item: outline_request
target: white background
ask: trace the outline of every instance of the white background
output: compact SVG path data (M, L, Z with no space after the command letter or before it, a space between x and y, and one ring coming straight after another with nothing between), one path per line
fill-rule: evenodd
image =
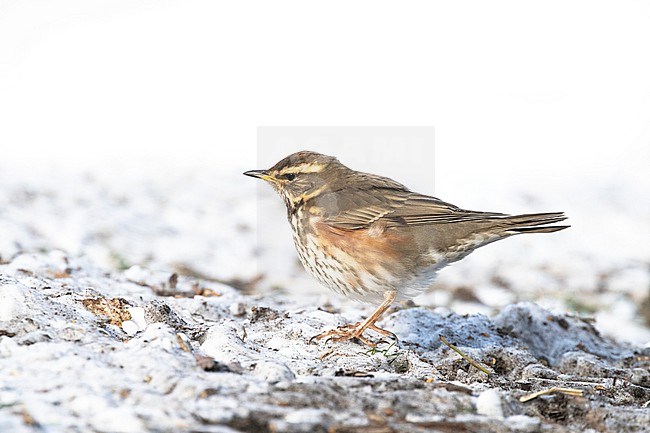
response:
M145 162L153 158L204 165L215 170L242 170L254 163L257 125L431 125L436 127L438 188L458 180L457 172L468 165L478 178L487 175L498 178L563 176L576 171L598 178L636 173L647 185L648 175L640 172L650 159L650 5L644 1L448 2L312 2L114 1L1 1L0 6L0 141L3 164L88 166L105 164L107 157Z

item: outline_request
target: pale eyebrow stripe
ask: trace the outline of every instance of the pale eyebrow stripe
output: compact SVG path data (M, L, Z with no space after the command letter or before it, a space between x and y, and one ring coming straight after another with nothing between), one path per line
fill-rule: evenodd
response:
M301 164L297 166L293 166L287 167L279 171L280 174L293 173L317 173L323 171L326 165L320 164L308 164L304 163L306 164Z

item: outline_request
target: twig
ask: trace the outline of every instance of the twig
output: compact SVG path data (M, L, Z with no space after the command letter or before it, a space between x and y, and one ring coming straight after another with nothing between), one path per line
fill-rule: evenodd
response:
M584 391L579 389L572 388L552 387L544 390L533 393L519 398L519 402L526 402L541 396L555 393L559 393L573 396L580 397L584 395Z
M458 348L454 345L448 342L444 336L440 335L439 338L442 343L446 345L457 353L474 367L481 371L490 377L491 372L485 367L464 353Z

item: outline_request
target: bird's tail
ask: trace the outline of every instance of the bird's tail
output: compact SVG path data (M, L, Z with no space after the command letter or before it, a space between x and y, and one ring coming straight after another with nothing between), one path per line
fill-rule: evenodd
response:
M563 212L551 212L549 213L542 213L518 215L505 217L500 222L507 234L536 233L550 233L565 229L570 225L549 225L563 221L567 219Z

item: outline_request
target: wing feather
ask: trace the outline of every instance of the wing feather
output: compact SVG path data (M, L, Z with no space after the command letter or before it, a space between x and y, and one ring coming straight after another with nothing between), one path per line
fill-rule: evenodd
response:
M381 219L386 223L386 227L394 227L408 225L423 225L435 223L447 223L482 220L507 216L506 214L489 212L480 212L465 210L437 198L411 192L407 190L396 190L391 188L384 191L373 190L371 194L366 190L346 191L346 203L342 203L341 209L330 209L330 213L325 216L325 223L335 227L352 230L367 228L375 222Z

